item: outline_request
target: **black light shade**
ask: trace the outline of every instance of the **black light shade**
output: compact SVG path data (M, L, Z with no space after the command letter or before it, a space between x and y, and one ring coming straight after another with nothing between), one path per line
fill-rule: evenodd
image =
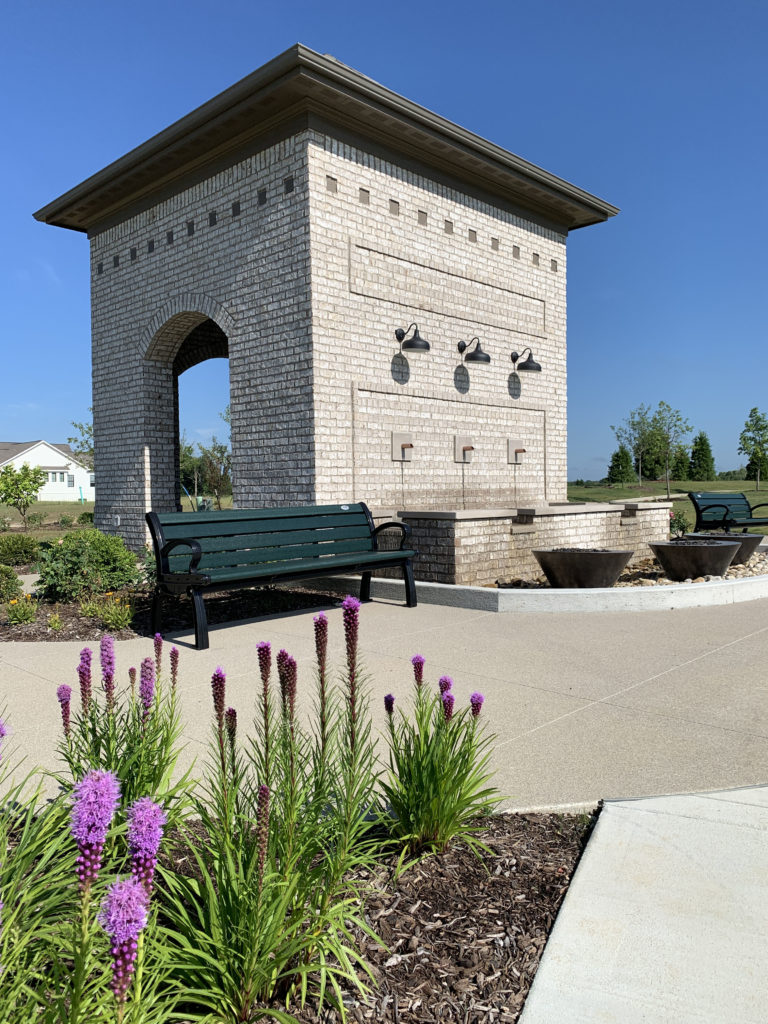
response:
M518 365L518 361L521 356L516 352L511 353L511 359L514 365L515 371L534 372L540 372L542 368L540 364L534 360L532 349L528 348L523 350L529 353L527 358Z
M417 324L413 323L406 329L397 328L395 332L395 337L400 343L401 351L430 351L430 346L429 342L422 338L419 333ZM410 339L404 341L406 333L412 328L414 328L414 333Z
M457 346L460 354L464 355L464 362L483 363L491 363L491 357L482 350L479 338L475 337L468 342L460 341ZM465 355L464 354L473 343L476 343L474 349Z

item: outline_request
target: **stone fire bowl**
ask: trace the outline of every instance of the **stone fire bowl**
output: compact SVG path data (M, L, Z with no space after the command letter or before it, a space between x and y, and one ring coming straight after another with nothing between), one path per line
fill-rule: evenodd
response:
M548 581L553 588L599 588L612 587L634 553L633 551L617 550L564 548L560 549L532 550L533 555L537 560Z
M685 534L686 539L701 539L728 542L739 541L741 546L732 560L731 565L745 564L755 552L763 539L763 534L743 533L714 533L702 532Z
M680 581L705 576L722 576L742 546L737 540L732 541L696 539L683 541L651 542L649 546L670 580Z

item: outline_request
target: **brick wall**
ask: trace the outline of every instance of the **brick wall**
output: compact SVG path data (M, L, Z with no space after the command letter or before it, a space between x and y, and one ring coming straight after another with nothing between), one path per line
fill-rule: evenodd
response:
M434 582L481 586L515 578L533 579L542 572L531 550L559 547L610 548L635 551L630 564L650 556L649 541L667 540L669 536L669 506L665 504L647 504L636 508L610 505L576 506L519 514L513 509L502 515L490 511L486 513L440 513L440 519L425 512L403 512L400 517L411 526L413 545L421 554L414 564L416 579Z
M271 147L125 221L94 234L91 239L94 427L98 478L96 525L108 531L118 531L137 548L145 543L144 510L174 508L175 386L173 364L186 337L210 318L226 334L229 356L235 501L245 507L310 502L315 498L308 197L306 138L299 135Z
M315 132L309 144L313 305L316 465L318 501L351 496L375 506L446 508L507 506L527 502L566 498L565 236L327 136ZM393 330L416 321L432 349L427 353L399 353ZM456 343L478 336L493 361L488 365L462 365ZM510 352L531 346L544 371L513 376ZM413 433L412 461L404 464L391 460L391 432ZM469 465L454 462L453 439L456 434L470 436L475 449ZM507 463L507 439L526 450L519 467Z

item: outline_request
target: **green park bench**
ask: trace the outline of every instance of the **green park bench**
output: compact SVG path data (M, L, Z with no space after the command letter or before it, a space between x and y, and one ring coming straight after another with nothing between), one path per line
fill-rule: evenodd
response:
M768 502L752 506L744 493L717 492L689 492L688 496L694 505L696 516L694 531L720 529L730 532L734 528L740 528L745 532L749 527L768 526L768 516L756 517L753 512L762 507L768 508Z
M189 594L193 604L196 649L201 650L209 647L207 617L202 596L206 593L340 573L362 572L360 599L369 601L371 574L377 568L402 567L407 607L417 606L412 561L418 552L404 546L412 531L405 523L388 522L376 527L365 503L290 508L250 509L188 513L146 513L146 519L152 536L157 572L152 607L152 632L161 632L163 597ZM379 549L379 537L385 530L400 529L399 547L386 550Z

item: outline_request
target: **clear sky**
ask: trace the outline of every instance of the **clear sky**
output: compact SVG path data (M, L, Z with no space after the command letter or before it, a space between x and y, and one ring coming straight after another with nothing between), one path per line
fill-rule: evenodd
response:
M0 72L3 206L0 257L3 321L1 349L0 440L66 440L72 420L87 419L90 394L88 243L84 235L35 223L31 213L298 41L332 55L394 90L622 208L607 224L574 231L568 240L569 477L602 478L616 442L610 428L637 406L665 400L710 435L718 469L732 469L746 461L737 454L738 435L752 406L768 411L766 388L768 269L768 0L550 0L546 4L519 0L349 2L310 0L276 3L251 0L135 0L131 4L85 0L37 0L3 4ZM226 431L217 415L227 402L226 362L182 376L182 426L193 441Z

